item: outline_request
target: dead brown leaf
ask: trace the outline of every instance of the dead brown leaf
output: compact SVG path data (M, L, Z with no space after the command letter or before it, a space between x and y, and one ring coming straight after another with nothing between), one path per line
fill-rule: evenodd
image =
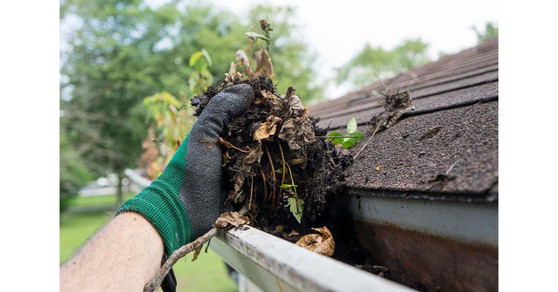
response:
M203 244L201 245L196 249L195 250L193 256L192 261L195 261L198 257L203 247Z
M409 91L405 91L404 92L388 93L384 94L384 100L381 100L380 103L384 107L384 111L379 114L371 119L371 123L375 132L386 129L390 127L396 123L403 114L414 109L411 96Z
M266 122L262 123L260 127L255 131L253 135L253 139L259 141L264 140L268 140L270 136L271 136L275 135L277 126L277 125L283 120L279 118L272 115L268 117Z
M302 247L317 253L327 256L332 256L335 251L335 243L332 236L331 232L325 226L320 228L311 228L321 234L308 234L299 239L295 244Z
M294 117L299 117L306 113L306 109L298 96L293 94L288 100L289 104L289 108L291 111L291 115Z
M250 63L248 58L246 54L243 50L239 50L235 53L235 57L238 62L244 66L245 70L245 74L249 77L250 77L253 75L250 67Z
M263 49L261 49L255 52L255 53L257 65L256 64L255 74L263 75L268 77L273 79L274 75L273 64L272 65L271 59L267 51Z
M235 84L235 79L241 80L243 76L243 74L239 72L236 72L232 73L225 73L225 81L228 86ZM233 62L232 66L233 64L236 68L236 66Z
M440 126L436 126L432 127L423 134L419 139L419 141L421 141L425 139L429 139L433 137L439 132L442 127Z
M232 227L236 227L237 228L245 224L249 224L250 223L250 219L246 216L244 216L237 212L223 212L219 217L213 224L214 227L218 229L228 229Z
M296 236L300 235L297 231L293 230L288 234L289 237Z
M228 74L232 75L239 72L237 72L237 67L235 63L233 62L231 62L230 68ZM227 73L224 75L227 76Z
M274 94L267 90L262 90L261 93L264 98L269 101L272 106L274 106L279 103L280 99Z
M238 203L243 202L245 197L242 193L242 187L246 178L246 174L251 172L254 166L260 163L261 158L263 154L263 151L260 143L258 143L258 146L253 148L249 150L247 154L242 157L242 160L237 160L234 167L240 171L236 172L233 176L234 187L230 191L226 201L227 206L231 201Z
M311 121L305 117L301 117L297 118L292 118L285 121L282 126L278 137L283 140L287 142L291 150L299 150L305 145L313 143L317 141Z

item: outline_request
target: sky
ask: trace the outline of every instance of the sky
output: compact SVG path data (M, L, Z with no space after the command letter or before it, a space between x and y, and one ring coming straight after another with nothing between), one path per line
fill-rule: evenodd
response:
M309 50L317 55L315 80L326 83L325 98L329 99L339 97L354 89L347 84L339 86L333 82L337 68L345 64L353 57L361 51L365 44L391 49L406 39L419 37L430 46L427 52L431 60L436 60L441 53L451 54L476 45L477 41L473 27L483 30L486 22L498 23L497 0L472 0L464 1L430 0L417 1L409 0L372 1L354 0L331 1L299 0L205 0L213 3L215 7L233 12L238 15L246 15L250 8L260 3L264 3L280 6L290 6L296 8L300 31L292 32L305 39L309 46ZM147 4L155 8L169 0L146 0ZM72 23L67 23L61 27L63 36L66 29L71 29ZM60 48L64 49L64 42L62 37Z
M282 6L288 5L297 9L301 31L296 33L304 36L310 45L310 49L318 54L318 80L331 80L335 73L335 69L345 64L363 48L366 43L388 49L393 48L407 38L420 38L430 45L428 53L432 59L437 59L440 53L454 53L476 45L477 41L473 26L483 30L486 22L498 23L497 0L478 0L458 1L436 0L412 1L395 0L383 1L367 1L347 0L339 1L289 0L263 1L246 0L220 1L214 0L213 3L218 7L229 10L240 15L246 12L247 8L259 3L269 3ZM330 81L326 88L326 98L337 98L351 89L347 86L337 86Z

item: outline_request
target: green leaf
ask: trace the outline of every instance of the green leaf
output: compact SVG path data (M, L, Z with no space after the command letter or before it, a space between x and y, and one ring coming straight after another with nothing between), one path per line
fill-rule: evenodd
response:
M274 171L279 174L282 174L283 173L283 169L281 168L277 169Z
M200 73L200 74L205 71L207 71L207 63L203 61L199 61L199 60L194 64L193 69L194 67L195 71Z
M190 58L189 62L189 66L192 67L197 63L200 58L204 56L204 53L202 51L198 51L194 53L193 53Z
M344 148L349 148L353 147L355 143L353 141L347 140L345 141L340 145Z
M286 206L287 208L288 206L290 211L298 222L301 223L301 221L303 213L303 209L304 201L301 199L297 197L289 197L287 200L288 202Z
M246 32L245 35L249 38L255 41L257 41L257 39L261 39L267 41L269 41L269 39L265 36L261 34L253 32Z
M357 130L357 122L355 117L354 117L350 119L347 125L347 132L349 133L358 131Z
M208 65L208 66L212 66L212 60L208 52L204 49L201 50L203 54Z
M329 140L334 144L341 144L343 142L343 138L335 138L338 137L343 137L343 134L339 132L333 132L328 135L328 140Z
M200 79L200 77L199 73L195 72L194 72L190 75L189 82L188 80L190 91L193 93L197 93L196 91L197 85Z
M363 139L364 138L364 134L360 132L356 131L358 132L352 132L346 135L352 138L346 138L346 141L353 141L351 142L355 143Z
M343 134L339 132L333 132L328 135L328 139L329 141L333 141L335 138L336 137L343 136Z
M291 184L283 184L279 187L286 189L294 187L297 187L297 185Z

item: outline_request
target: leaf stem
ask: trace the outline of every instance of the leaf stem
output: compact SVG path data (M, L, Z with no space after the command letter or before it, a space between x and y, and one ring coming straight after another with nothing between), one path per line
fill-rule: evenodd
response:
M287 162L286 164L287 168L288 168L291 180L291 184L294 190L295 195L298 199L297 191L296 190L296 186L292 175L292 171L290 166Z
M282 178L281 185L285 184L284 183L286 172L285 166L286 162L284 156L284 155L280 140L278 143L282 160ZM277 205L278 203L278 202L281 197L282 192L282 188L280 188L279 193L279 194L277 201ZM274 201L274 206L275 208L276 204Z

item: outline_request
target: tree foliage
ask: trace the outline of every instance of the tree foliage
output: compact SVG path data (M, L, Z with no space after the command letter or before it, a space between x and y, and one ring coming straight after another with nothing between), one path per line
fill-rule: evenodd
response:
M430 60L427 54L428 44L424 43L420 38L404 40L402 43L391 50L386 50L380 46L374 47L366 44L362 50L346 64L337 69L336 83L341 84L346 82L356 86L361 86L372 82L375 78L374 73L378 74L381 78L389 78L401 72L422 64L429 62Z
M248 24L253 25L257 23L259 19L266 19L273 27L273 44L269 51L269 54L273 61L275 80L279 92L284 94L289 86L295 86L297 94L305 104L312 101L316 101L323 97L323 84L315 80L315 70L314 66L316 59L316 54L308 50L308 44L300 34L296 33L301 30L296 18L296 10L290 7L282 7L258 5L249 11ZM243 48L248 46L246 42Z
M122 176L123 168L135 166L142 151L141 143L149 127L156 125L156 120L143 103L145 97L153 96L164 91L177 98L183 106L200 85L188 85L201 82L204 86L213 80L222 79L234 58L236 50L246 47L247 42L244 34L248 29L247 23L255 23L225 11L220 11L206 4L189 4L181 6L180 1L172 0L159 7L153 7L141 0L64 0L61 4L61 25L71 32L63 35L63 49L61 55L61 131L65 145L61 152L72 150L76 155L61 157L61 164L69 163L77 157L81 160L80 164L93 177L113 171ZM301 97L307 99L319 97L321 92L319 87L311 84L313 58L307 52L305 44L291 36L296 30L292 9L263 6L259 6L250 11L250 18L268 17L279 30L273 33L276 40L272 53L278 65L276 69L280 90L294 84ZM211 56L210 65L207 58L196 57L192 65L190 56L203 49ZM71 174L65 169L61 169L61 182Z
M86 167L84 165L83 160L75 149L73 149L69 143L69 139L65 136L61 134L60 145L61 154L60 173L62 174L60 180L60 212L64 212L69 205L71 201L77 194L78 190L88 182L92 178Z
M494 24L491 22L487 22L484 27L484 31L481 31L475 27L473 27L473 29L477 35L477 39L478 43L481 43L485 41L494 37L498 36L498 27Z

